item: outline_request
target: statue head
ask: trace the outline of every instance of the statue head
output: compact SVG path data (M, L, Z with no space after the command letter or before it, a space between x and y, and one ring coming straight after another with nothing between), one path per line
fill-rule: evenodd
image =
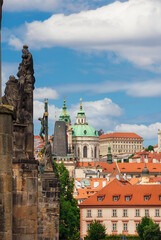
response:
M19 81L12 75L10 75L9 78L9 82L17 83Z
M23 58L27 57L28 51L29 53L28 48L28 46L26 45L24 45L22 51L23 55L22 53L22 58Z

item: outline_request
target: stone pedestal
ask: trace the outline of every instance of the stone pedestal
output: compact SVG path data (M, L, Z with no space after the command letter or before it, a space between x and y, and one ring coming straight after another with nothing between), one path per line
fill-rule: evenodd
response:
M13 160L13 240L37 240L37 213L38 199L37 195L38 191L37 177L38 169L38 165L37 161L33 160L26 159L19 160L21 159L17 160Z
M0 239L5 240L11 240L12 238L12 148L13 150L12 143L13 127L12 125L13 107L5 105L0 105Z
M53 240L59 240L59 204L60 206L59 200L60 188L60 184L53 171L48 169L49 170L45 170L43 174L38 178L38 240L44 240L48 239Z

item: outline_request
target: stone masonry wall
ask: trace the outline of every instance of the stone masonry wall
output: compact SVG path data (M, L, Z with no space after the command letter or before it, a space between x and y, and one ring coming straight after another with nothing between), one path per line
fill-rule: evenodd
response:
M59 202L59 198L60 184L58 180L55 176L53 172L45 171L44 174L40 175L39 179L38 180L38 240L59 240L59 207L60 203Z
M12 130L13 126L12 125L12 112L8 109L5 107L1 105L0 108L0 239L7 240L11 240L12 238Z
M38 199L37 192L38 194L37 188L38 190L37 177L37 161L33 160L33 161L27 159L26 161L24 160L14 161L13 164L13 240L37 240L37 203Z

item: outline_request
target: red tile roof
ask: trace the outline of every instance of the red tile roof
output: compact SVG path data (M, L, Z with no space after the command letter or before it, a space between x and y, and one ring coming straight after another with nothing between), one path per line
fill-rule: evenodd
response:
M111 173L116 169L117 169L116 163L114 162L111 164L110 164L106 162L90 162L90 166L88 162L77 162L77 167L83 167L90 168L97 167L98 169L99 165L101 167L103 172L106 172ZM131 173L132 172L141 173L145 166L145 163L141 162L143 163L119 163L117 164L121 173L127 172ZM150 162L152 163L146 163L146 165L150 172L160 172L161 174L161 163L154 163Z
M142 172L143 168L144 170L145 164L145 163L118 163L118 165L121 173L122 172L138 172L138 173ZM161 172L161 163L146 163L147 168L148 168L149 172Z
M97 193L92 196L79 205L80 207L87 206L153 206L151 205L157 206L161 206L161 201L159 200L159 196L161 196L161 185L124 185L121 183L116 179L115 179ZM144 196L147 196L148 194L151 198L147 201L144 200ZM104 195L104 199L102 201L98 201L98 197ZM119 197L118 201L113 201L113 196L119 196ZM126 196L130 196L131 200L126 202L125 197Z
M137 138L142 139L142 137L141 137L135 133L126 133L120 132L116 132L114 133L110 133L104 134L99 137L99 139L112 138Z

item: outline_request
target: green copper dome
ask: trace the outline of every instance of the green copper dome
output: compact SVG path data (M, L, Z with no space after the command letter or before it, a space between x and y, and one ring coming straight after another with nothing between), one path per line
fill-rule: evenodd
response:
M98 137L98 133L92 126L85 124L87 125L77 124L73 126L72 129L72 136L75 137L77 136L84 137L82 136L86 137L84 136L91 137Z
M98 134L98 132L86 122L86 117L85 113L82 108L82 99L80 99L81 103L80 101L80 109L77 113L76 122L74 126L72 128L72 136L75 137L99 137Z

